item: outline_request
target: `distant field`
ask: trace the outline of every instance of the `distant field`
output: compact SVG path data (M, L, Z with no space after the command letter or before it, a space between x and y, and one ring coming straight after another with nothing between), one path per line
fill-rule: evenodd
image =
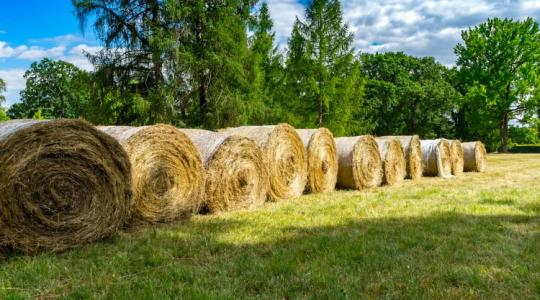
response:
M269 299L316 298L343 299L365 297L390 298L508 298L521 299L540 298L540 154L489 155L487 173L467 173L451 180L425 178L417 182L408 181L397 187L387 187L364 191L341 191L320 195L308 195L278 203L270 203L258 211L229 213L210 216L197 216L184 224L164 225L122 234L113 239L61 254L42 254L35 257L17 256L0 257L0 298L88 298L103 297L115 299L152 298L265 298Z

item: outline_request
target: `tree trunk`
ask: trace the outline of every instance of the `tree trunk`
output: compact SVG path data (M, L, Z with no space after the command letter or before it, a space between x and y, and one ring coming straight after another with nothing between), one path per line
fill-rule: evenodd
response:
M206 79L206 75L202 74L200 74L199 79L199 102L200 116L199 114L200 120L200 124L204 124L205 118L207 111L208 105L207 94ZM200 72L203 74L204 70Z
M323 99L319 99L319 106L318 123L318 127L322 127L323 123Z
M505 113L501 121L500 127L501 143L500 152L505 153L509 152L508 151L508 128L509 118L508 113Z

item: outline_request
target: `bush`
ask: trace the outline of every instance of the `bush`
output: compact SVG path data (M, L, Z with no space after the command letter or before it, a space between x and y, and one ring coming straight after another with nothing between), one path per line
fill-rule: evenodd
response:
M515 153L540 153L540 144L522 144L520 145L514 145L510 150L510 152Z

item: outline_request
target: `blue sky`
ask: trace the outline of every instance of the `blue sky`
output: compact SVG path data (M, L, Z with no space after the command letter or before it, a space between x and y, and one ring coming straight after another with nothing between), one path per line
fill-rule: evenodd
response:
M516 19L523 19L530 16L540 21L540 0L342 0L343 18L355 36L354 45L358 51L366 52L403 51L414 56L434 56L439 62L451 66L455 60L453 48L460 40L460 32L484 21L490 17L510 17ZM85 52L94 53L102 49L89 28L83 36L69 0L14 0L0 0L0 78L7 82L6 107L19 100L19 92L24 88L24 72L32 62L46 57L65 60L87 70L93 69L84 56ZM273 20L278 43L284 48L296 15L302 19L304 7L307 0L267 0Z

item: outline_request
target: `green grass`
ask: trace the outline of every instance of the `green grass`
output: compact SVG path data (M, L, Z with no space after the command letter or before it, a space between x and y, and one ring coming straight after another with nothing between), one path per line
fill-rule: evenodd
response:
M11 254L0 258L0 298L101 298L120 299L147 298L227 299L250 298L282 299L419 298L429 299L452 298L504 298L525 299L540 298L540 155L490 155L488 172L482 174L468 173L450 180L425 178L417 182L406 181L402 186L381 188L365 191L342 191L319 195L308 195L278 203L270 203L258 211L229 213L210 216L197 216L184 224L163 225L121 234L112 239L60 254L45 253L32 257Z

